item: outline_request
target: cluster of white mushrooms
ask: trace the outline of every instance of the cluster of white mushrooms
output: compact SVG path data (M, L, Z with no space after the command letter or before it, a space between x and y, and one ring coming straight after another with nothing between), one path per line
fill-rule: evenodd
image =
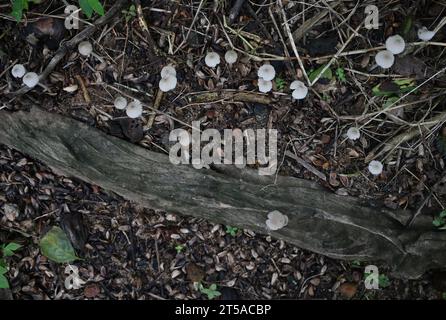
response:
M115 108L121 110L125 110L128 117L131 118L137 118L141 116L143 111L142 104L139 100L136 100L136 99L129 103L127 103L127 99L121 96L119 96L115 99L114 104Z
M385 45L387 50L380 51L375 57L375 61L380 67L384 69L388 69L393 66L395 60L395 56L404 52L406 45L404 39L399 35L395 35L389 37L386 41ZM418 38L422 41L429 41L435 36L436 32L428 30L427 28L423 26L418 31Z
M381 174L383 170L383 166L382 162L375 160L374 160L369 163L368 169L371 174L377 176ZM361 137L360 130L356 127L350 127L347 131L347 138L353 141L357 140Z
M220 63L221 61L220 57L217 52L209 51L205 57L205 63L207 67L213 68L217 67ZM225 54L224 58L226 62L230 65L234 64L237 60L238 59L238 55L236 51L232 50L228 50Z
M259 68L257 73L258 77L258 83L259 91L263 93L266 93L272 90L272 80L275 78L276 74L275 70L273 66L269 64L264 64Z
M175 88L177 84L177 78L176 71L174 67L170 65L166 65L168 66L163 67L161 71L161 79L159 83L159 89L164 92L167 92L171 90L176 89Z
M25 85L29 88L33 88L37 85L39 84L39 76L34 72L27 72L25 67L21 64L15 64L11 70L11 73L13 77L18 79L22 79L24 85Z

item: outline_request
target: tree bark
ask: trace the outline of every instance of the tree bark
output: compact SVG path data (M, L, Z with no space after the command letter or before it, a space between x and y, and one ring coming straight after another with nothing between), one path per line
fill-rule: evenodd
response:
M337 196L308 181L289 177L260 176L253 170L240 170L230 166L220 166L211 170L197 170L188 165L176 166L170 163L167 156L149 151L138 146L108 135L75 120L47 112L35 107L29 112L14 112L0 111L0 142L43 162L60 174L76 177L148 207L207 219L214 222L248 229L282 239L299 247L337 259L384 262L393 268L393 275L404 278L417 278L430 268L441 268L446 265L446 233L434 230L429 217L420 217L410 229L403 227L411 215L406 211L391 211L384 208L371 208L355 198ZM269 231L266 227L267 214L276 209L289 217L289 224L278 231Z

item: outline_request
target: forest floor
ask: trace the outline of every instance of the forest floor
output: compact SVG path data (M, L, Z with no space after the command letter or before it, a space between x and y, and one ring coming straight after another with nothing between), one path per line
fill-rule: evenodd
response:
M446 15L446 3L442 1L341 1L246 1L234 19L229 18L234 1L141 1L142 16L129 4L87 39L93 44L94 55L87 58L78 54L76 47L66 54L39 86L21 93L22 81L12 78L10 70L17 63L24 64L27 70L42 74L59 47L95 20L81 24L81 29L68 31L63 26L63 6L48 0L38 5L31 5L20 24L9 16L10 4L0 6L0 108L15 112L37 104L48 111L63 114L156 152L169 153L169 132L177 127L190 130L192 121L201 121L201 129L278 129L279 174L317 181L330 192L359 197L375 205L406 209L432 216L440 228L446 224L438 215L446 208L445 165L446 150L445 107L446 27L440 29L431 42L419 42L416 32L422 25L434 30ZM364 285L364 263L336 261L249 231L142 208L96 186L55 174L44 165L2 145L0 149L0 243L16 242L23 246L8 261L7 275L14 299L57 299L61 298L132 299L207 298L192 283L200 281L206 288L215 283L224 298L263 299L305 298L330 299L438 299L446 297L445 273L429 273L419 280L405 281L392 278L384 262L378 265L381 275L381 290L367 290ZM76 291L64 288L65 265L49 261L39 250L38 241L54 224L70 230L70 219L85 226L85 244L76 249L82 260L75 262L81 278L88 283ZM398 56L392 69L384 70L376 65L375 58L388 37L395 34L403 35L407 49ZM314 80L319 71L328 64L328 71L310 89L307 99L294 101L288 86L295 80ZM129 120L124 111L114 108L113 102L118 95L141 101L144 107L142 117ZM174 64L179 84L157 101L161 67ZM258 93L257 69L267 61L277 70L271 93ZM362 26L366 4L376 4L379 9L379 29L370 31ZM367 164L372 158L384 163L384 171L376 177L370 174ZM207 67L203 59L210 50L222 56L217 68ZM228 48L238 51L238 61L232 65L225 64L223 57ZM360 127L361 137L353 142L345 134L350 127ZM236 91L250 92L250 98L232 95ZM141 27L142 17L148 23L149 29Z

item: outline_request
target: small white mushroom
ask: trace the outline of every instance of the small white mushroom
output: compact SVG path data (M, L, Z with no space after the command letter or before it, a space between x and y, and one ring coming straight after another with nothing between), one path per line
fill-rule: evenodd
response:
M288 223L288 217L280 212L281 211L274 210L268 214L268 218L266 221L266 225L268 229L273 231L281 229L287 225Z
M177 84L177 80L176 76L170 75L166 76L168 77L161 78L161 79L159 82L159 89L163 92L167 92L171 90L175 89L175 88Z
M418 38L423 41L430 41L435 35L436 34L435 31L431 31L429 30L424 26L418 30Z
M379 175L382 173L383 169L383 164L379 161L373 160L369 163L368 170L374 175Z
M225 61L229 64L233 64L237 61L238 55L236 51L232 50L228 50L225 54Z
M258 81L259 91L263 93L266 93L272 90L272 81L268 81L261 78L259 78Z
M29 72L24 75L22 80L25 85L30 88L34 88L39 82L39 77L36 73L32 72Z
M80 54L87 57L91 55L93 51L93 49L92 44L88 41L83 41L78 44L78 50Z
M128 104L126 108L126 113L129 118L137 118L141 116L143 110L141 102L138 100L134 100Z
M402 53L405 49L405 42L403 38L399 35L393 35L395 36L390 36L386 41L386 49L395 55Z
M123 96L118 96L114 101L114 105L116 109L123 110L127 107L127 102L126 98L122 97Z
M163 67L161 71L161 78L165 78L170 75L171 76L175 76L176 78L176 71L174 67L170 65L166 65L168 66Z
M12 76L15 78L21 78L25 75L26 71L25 67L21 64L18 64L14 65L11 71Z
M356 140L360 138L360 130L358 128L354 127L350 127L347 132L347 135L348 139L352 140Z
M385 50L378 52L375 57L375 60L378 65L384 69L388 69L388 68L392 67L395 61L395 58L391 51L386 50Z
M263 64L258 70L258 77L263 79L264 80L269 81L273 80L276 74L275 70L273 66L269 64Z
M307 96L308 92L308 89L304 83L298 80L294 80L290 85L290 89L293 90L292 95L293 98L297 100L303 99Z
M209 67L213 68L217 66L220 62L220 57L217 53L213 52L208 52L205 58L205 64Z
M93 48L92 44L88 41L83 41L78 44L78 52L82 55L86 57L89 57L90 55L96 58L102 63L104 63L104 60L98 55L93 52Z

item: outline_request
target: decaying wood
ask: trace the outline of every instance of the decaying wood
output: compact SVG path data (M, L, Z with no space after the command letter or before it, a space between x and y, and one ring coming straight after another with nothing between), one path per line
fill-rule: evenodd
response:
M84 124L62 116L48 113L33 107L30 112L10 113L4 110L0 112L0 142L27 154L47 164L58 173L79 178L102 187L147 207L204 218L214 222L249 229L281 239L300 247L334 258L367 261L383 261L392 267L396 276L407 278L416 278L430 268L443 268L446 264L446 233L433 230L429 217L420 216L410 230L404 227L412 215L408 212L368 207L355 198L338 196L323 190L319 186L308 181L287 177L261 176L255 171L237 169L231 166L220 166L212 170L197 170L189 166L175 166L170 163L167 156L155 153L106 134ZM289 217L289 224L280 230L271 232L266 229L267 213L278 210Z

